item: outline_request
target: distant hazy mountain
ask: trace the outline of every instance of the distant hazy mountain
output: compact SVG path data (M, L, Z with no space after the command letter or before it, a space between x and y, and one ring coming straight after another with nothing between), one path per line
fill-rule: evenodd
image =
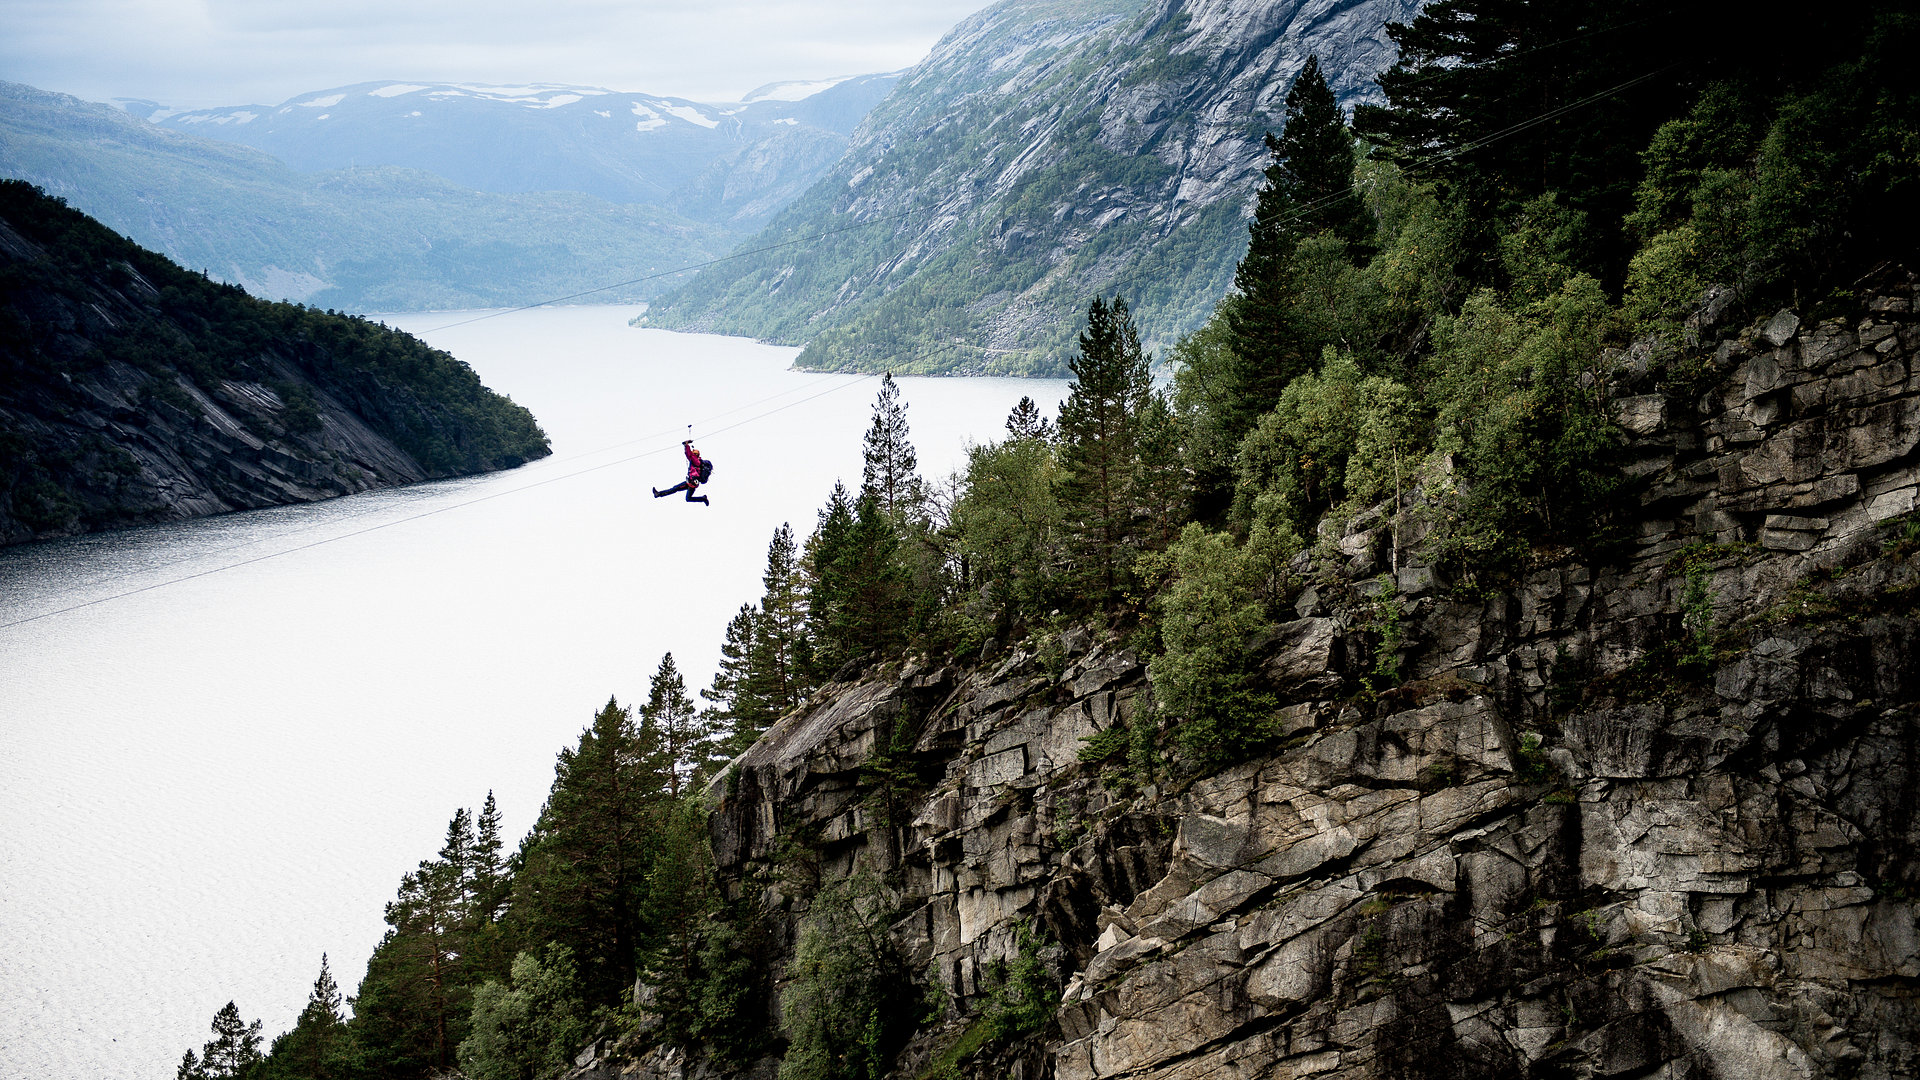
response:
M566 85L501 86L410 82L372 82L305 93L276 106L252 105L175 112L147 101L122 103L160 128L243 144L267 152L301 172L390 165L431 172L460 185L488 192L580 191L613 202L658 205L700 220L753 229L802 192L841 156L852 129L899 79L895 73L809 83L778 83L759 88L737 104L705 104L679 98Z
M522 304L582 292L712 258L734 244L739 233L644 204L615 204L578 192L499 193L475 191L426 172L387 166L304 174L252 148L178 133L109 106L0 82L0 175L31 181L142 245L259 295L360 312ZM606 301L649 299L675 282L658 278L595 295Z
M1201 322L1227 287L1246 240L1244 220L1265 163L1262 133L1281 127L1286 92L1310 54L1317 54L1337 94L1348 103L1378 92L1370 80L1395 54L1384 23L1412 18L1422 0L1007 0L972 15L949 33L856 130L847 155L807 193L776 217L754 245L818 235L818 239L713 266L647 313L649 324L745 334L806 346L801 365L846 369L1060 373L1079 313L1095 293L1127 295L1151 344L1160 349Z

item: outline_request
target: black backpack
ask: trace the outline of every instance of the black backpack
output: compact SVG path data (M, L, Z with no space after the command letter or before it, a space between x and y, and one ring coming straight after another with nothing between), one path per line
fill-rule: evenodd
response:
M713 471L713 462L709 458L702 457L698 467L698 474L699 482L704 483L708 482Z

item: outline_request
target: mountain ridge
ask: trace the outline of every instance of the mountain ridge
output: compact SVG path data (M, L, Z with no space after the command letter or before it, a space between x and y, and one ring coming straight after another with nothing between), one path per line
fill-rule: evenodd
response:
M1056 316L1114 288L1127 294L1149 343L1162 350L1199 325L1226 287L1244 241L1242 219L1264 163L1263 133L1280 125L1285 90L1313 52L1344 101L1370 100L1372 75L1394 55L1383 25L1417 11L1415 0L1349 0L1328 4L1117 2L1096 6L1010 0L963 20L857 129L847 156L755 240L820 233L848 222L873 224L800 251L744 258L704 272L648 311L647 325L745 334L805 346L801 366L830 369L1059 375L1074 328ZM894 221L904 207L915 220Z
M299 172L319 172L359 166L395 166L429 172L475 190L506 194L574 190L612 202L659 205L699 220L747 229L764 221L767 205L793 198L838 156L857 121L892 88L895 74L852 76L819 84L768 84L813 90L799 97L710 104L680 97L559 83L500 85L464 82L379 80L308 91L275 105L246 105L184 110L140 107L149 122L164 130L189 132L266 151ZM760 186L733 178L732 198L711 199L712 174L748 152L779 161L778 177L761 174Z

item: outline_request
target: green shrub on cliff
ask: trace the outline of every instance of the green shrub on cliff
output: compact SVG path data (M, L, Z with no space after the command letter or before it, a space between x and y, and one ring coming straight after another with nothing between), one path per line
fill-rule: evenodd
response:
M801 930L780 1008L789 1045L779 1067L779 1080L880 1080L917 1021L916 1005L922 996L914 990L912 975L887 934L891 906L877 882L869 877L854 877L817 893Z
M1273 739L1277 731L1271 718L1278 702L1256 680L1249 647L1256 635L1268 625L1268 613L1260 602L1246 550L1234 544L1230 537L1191 523L1167 552L1156 560L1168 575L1161 591L1159 627L1165 650L1148 663L1156 707L1172 724L1178 743L1193 762L1205 770L1239 759Z
M515 956L508 984L490 980L474 990L471 1032L458 1048L460 1068L474 1080L545 1080L565 1070L590 1031L585 1006L578 996L571 953L563 945L550 945L542 956L526 951Z

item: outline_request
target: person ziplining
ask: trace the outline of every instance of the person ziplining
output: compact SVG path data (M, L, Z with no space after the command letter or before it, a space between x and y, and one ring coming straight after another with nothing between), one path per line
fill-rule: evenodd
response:
M710 478L713 467L712 462L703 458L693 445L690 438L681 443L688 463L686 479L665 491L655 488L651 489L655 498L661 498L680 491L686 491L685 501L710 505L708 497L695 494L700 485Z

